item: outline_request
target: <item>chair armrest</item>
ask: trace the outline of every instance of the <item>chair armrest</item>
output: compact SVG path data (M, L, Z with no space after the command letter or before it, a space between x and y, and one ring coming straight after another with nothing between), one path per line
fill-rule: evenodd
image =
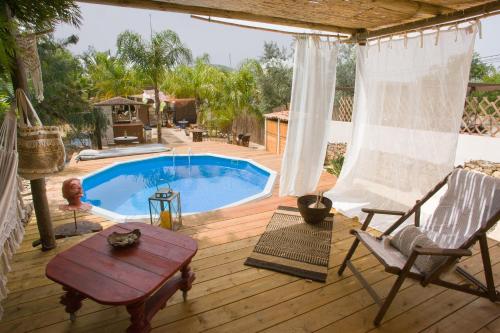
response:
M471 256L472 254L471 250L465 249L457 249L435 248L427 248L421 247L417 245L416 247L415 245L414 251L419 255L435 255L454 256L458 257L465 256Z
M373 218L374 215L376 214L395 215L400 216L404 216L406 212L395 211L385 210L366 208L362 208L362 212L367 213L368 215L365 220L361 228L361 230L365 231Z
M397 215L401 216L405 215L405 212L399 211L383 210L379 209L363 208L362 211L363 212L370 214L376 214L393 215Z

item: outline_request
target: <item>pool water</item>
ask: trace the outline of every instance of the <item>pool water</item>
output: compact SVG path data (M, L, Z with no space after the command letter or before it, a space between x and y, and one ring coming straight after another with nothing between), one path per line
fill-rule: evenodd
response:
M224 157L213 155L200 155L184 156L165 156L121 163L97 172L83 178L82 183L84 194L83 200L101 209L123 217L132 216L149 216L148 198L159 188L169 186L174 190L181 193L182 213L194 213L205 212L255 199L261 196L270 195L275 176L274 172L251 161Z

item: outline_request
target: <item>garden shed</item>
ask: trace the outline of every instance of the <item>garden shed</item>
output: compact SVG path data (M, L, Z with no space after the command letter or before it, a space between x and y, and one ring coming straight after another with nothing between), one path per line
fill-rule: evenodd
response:
M119 96L97 103L93 105L100 108L108 120L108 126L104 138L107 143L113 143L114 138L122 136L136 136L139 142L144 143L144 137L143 130L144 124L138 118L138 114L139 106L143 104L123 97Z
M190 124L194 124L197 122L196 101L194 98L186 98L182 99L173 99L169 100L169 106L173 113L173 119L175 123L184 120L188 121Z
M264 115L265 121L265 143L266 151L273 153L280 154L284 152L288 127L288 117L289 113L288 109L283 111L278 111L267 114Z
M128 98L130 98L135 101L140 102L142 102L142 104L137 106L138 112L138 118L144 125L151 126L155 125L156 123L155 119L156 119L154 112L153 101L148 99L149 100L144 101L143 99L143 95L142 94L138 94L136 95L128 96Z

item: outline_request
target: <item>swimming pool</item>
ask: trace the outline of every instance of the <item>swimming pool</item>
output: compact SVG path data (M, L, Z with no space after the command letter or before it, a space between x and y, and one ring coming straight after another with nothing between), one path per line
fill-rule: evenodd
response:
M84 192L83 201L90 203L93 207L93 212L117 221L124 221L128 219L143 218L149 217L148 199L158 188L170 186L174 190L181 193L182 214L205 212L237 205L259 198L271 195L273 184L276 176L275 172L250 160L212 154L186 155L164 156L117 163L86 176L81 179Z

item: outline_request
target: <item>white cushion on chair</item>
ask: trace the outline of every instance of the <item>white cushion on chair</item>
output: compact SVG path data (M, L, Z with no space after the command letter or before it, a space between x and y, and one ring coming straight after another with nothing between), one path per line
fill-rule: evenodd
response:
M359 230L357 230L358 238L364 245L368 247L379 260L387 266L400 269L402 270L408 259L397 249L390 245L390 238L384 237L381 241L367 232ZM414 264L410 271L416 274L422 275L422 273Z
M441 198L438 206L431 217L422 224L421 230L433 241L441 248L458 248L465 244L480 228L486 227L486 222L500 210L500 179L489 176L478 172L459 169L455 169L449 178L447 183L448 187L446 192Z
M439 246L430 239L417 227L413 225L409 225L404 227L394 235L390 241L390 244L400 251L404 256L409 257L416 246L420 246L424 248L439 248ZM419 255L416 259L414 264L421 272L428 273L444 263L449 258L445 256L427 255Z

